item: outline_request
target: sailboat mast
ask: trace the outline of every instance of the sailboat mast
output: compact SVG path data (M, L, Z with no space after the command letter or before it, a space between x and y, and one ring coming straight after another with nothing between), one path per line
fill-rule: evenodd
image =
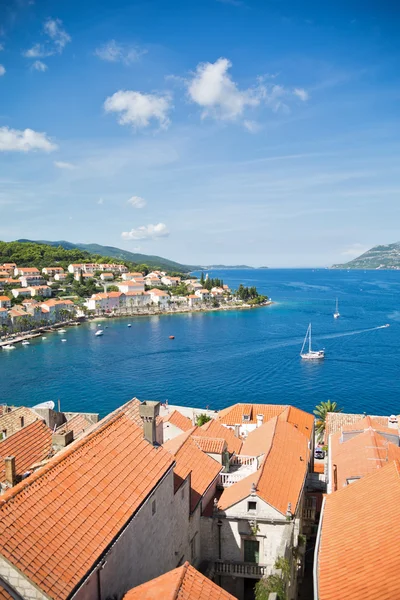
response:
M309 325L309 351L311 354L311 322Z

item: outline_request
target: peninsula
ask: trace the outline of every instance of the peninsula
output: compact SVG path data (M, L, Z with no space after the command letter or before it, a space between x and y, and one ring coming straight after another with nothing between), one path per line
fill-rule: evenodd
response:
M336 264L331 267L333 269L373 269L377 270L382 269L391 269L396 270L400 269L400 242L384 245L379 245L372 248L358 257L344 264Z

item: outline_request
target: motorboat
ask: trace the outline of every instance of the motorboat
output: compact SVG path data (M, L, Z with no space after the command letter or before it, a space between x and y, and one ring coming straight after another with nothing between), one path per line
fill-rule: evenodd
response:
M25 346L31 345L30 344L30 342L26 340L24 340L23 342L22 340L22 345Z
M325 353L324 349L316 351L312 350L312 342L311 337L312 339L311 323L310 323L307 330L306 334L300 354L301 358L307 360L320 360L325 358ZM304 351L306 343L308 339L308 351Z
M47 338L48 337L44 336L43 335L42 340L46 340Z
M102 332L104 331L100 329L96 331L95 336L102 336L104 332Z
M126 325L130 328L131 326L131 324Z
M66 342L67 341L64 337L61 341L62 342Z
M66 330L64 329L60 329L59 328L58 333L63 334L61 333L66 333Z
M11 350L15 349L15 346L11 344L7 344L9 345L2 346L3 350Z
M47 401L40 403L32 407L34 409L53 409L55 408L55 404L54 401Z

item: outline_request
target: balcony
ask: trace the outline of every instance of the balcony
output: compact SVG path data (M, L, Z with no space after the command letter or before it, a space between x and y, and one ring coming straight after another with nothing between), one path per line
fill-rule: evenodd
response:
M229 473L220 473L219 484L223 488L229 487L246 477L257 471L257 458L248 456L234 456L231 459L229 465Z
M261 564L241 562L217 561L214 564L214 574L222 576L229 576L247 578L259 579L266 575L268 571L267 565Z

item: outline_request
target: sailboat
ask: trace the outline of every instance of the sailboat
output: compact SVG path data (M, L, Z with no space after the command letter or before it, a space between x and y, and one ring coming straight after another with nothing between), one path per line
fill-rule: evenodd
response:
M340 317L340 314L338 310L338 298L336 298L336 307L335 311L333 315L334 318L336 319Z
M317 360L324 359L325 355L325 350L312 351L312 328L310 323L307 330L306 334L300 354L301 358L307 360ZM308 338L308 351L304 351L306 344Z

